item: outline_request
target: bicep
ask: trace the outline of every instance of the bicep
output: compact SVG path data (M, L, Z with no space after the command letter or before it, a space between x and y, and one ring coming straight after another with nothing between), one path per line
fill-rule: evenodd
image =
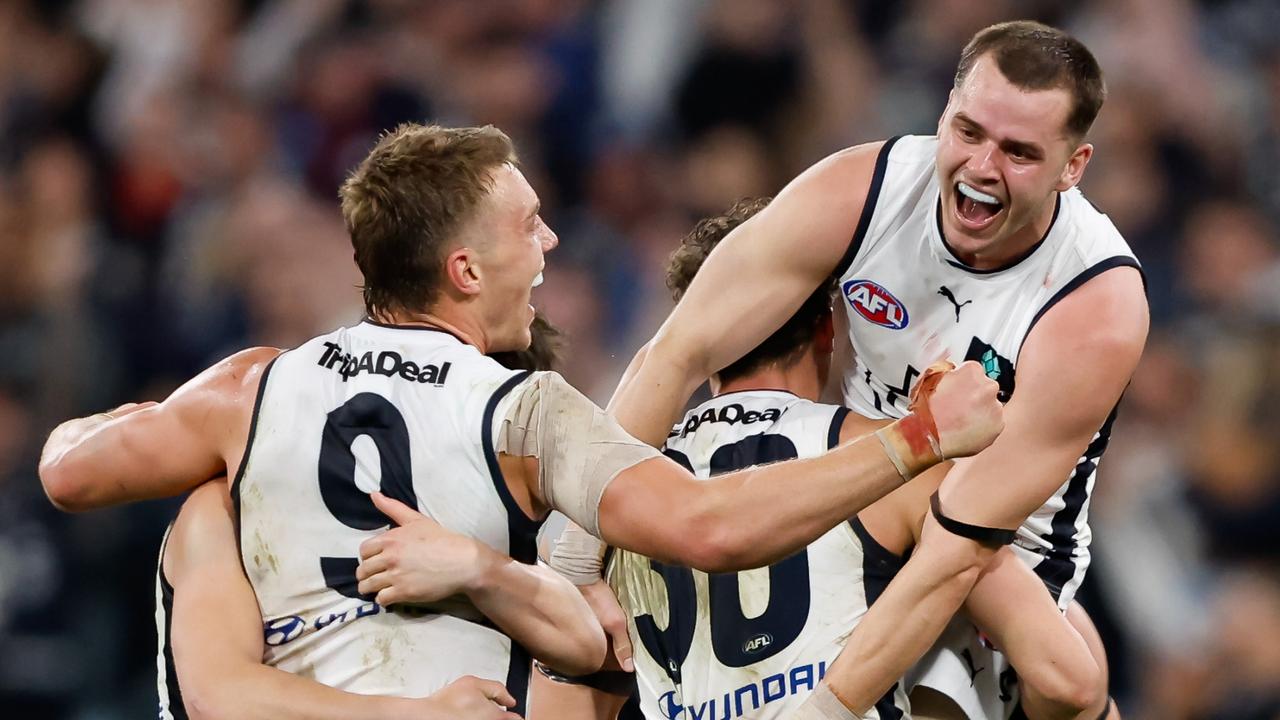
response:
M649 354L668 363L675 354L687 360L702 378L728 365L759 344L786 321L804 301L834 270L850 245L864 202L879 145L871 145L850 149L822 160L790 183L768 206L730 233L709 255L684 295L653 340Z
M136 411L101 426L69 454L66 473L76 481L90 507L178 495L227 470L227 458L233 454L239 459L261 377L266 364L280 352L272 348L256 348L239 353L218 363L183 385L158 405Z
M1005 430L991 446L974 457L958 461L941 486L941 498L945 511L956 519L985 526L1016 527L1066 482L1092 442L1104 442L1111 420L1139 358L1146 335L1147 315L1136 273L1127 268L1110 271L1087 283L1048 313L1030 334L1019 357L1016 390L1005 411Z
M664 456L657 456L630 467L618 474L606 488L600 500L599 513L600 536L606 543L665 562L688 563L683 561L689 553L690 537L684 529L697 526L698 508L705 497L706 483L700 482L674 461Z

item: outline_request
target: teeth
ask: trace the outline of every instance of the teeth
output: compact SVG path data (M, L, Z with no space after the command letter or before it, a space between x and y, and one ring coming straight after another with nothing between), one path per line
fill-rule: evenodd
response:
M539 271L539 273L534 280L531 287L536 287L540 286L543 282L544 278L543 277L543 273Z
M1000 201L996 197L980 192L964 183L959 181L957 188L961 194L977 202L994 205L999 205Z

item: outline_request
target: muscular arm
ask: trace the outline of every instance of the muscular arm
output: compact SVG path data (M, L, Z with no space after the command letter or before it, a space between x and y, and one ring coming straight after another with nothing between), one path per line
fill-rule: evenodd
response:
M102 414L66 421L56 428L45 443L38 471L46 493L59 509L81 511L139 500L179 495L224 472L241 457L262 370L280 352L272 348L253 348L227 358L184 384L163 402L134 406L114 417Z
M185 706L193 718L234 718L238 720L313 720L361 718L442 718L426 700L365 696L340 691L261 664L264 650L261 616L254 593L240 566L229 497L224 482L210 482L195 490L184 506L171 532L163 561L166 574L174 588L171 636L175 663Z
M1147 308L1136 271L1126 268L1107 271L1082 286L1047 313L1025 342L1018 364L1018 388L1006 408L1006 429L996 442L973 458L956 462L940 489L943 510L954 519L982 526L1015 528L1062 484L1115 406L1136 365L1147 331ZM846 705L858 713L867 709L933 643L996 552L943 530L930 515L926 519L921 545L852 634L847 645L827 675L827 682Z
M600 669L606 652L604 633L578 589L546 566L521 563L475 539L446 530L426 516L399 502L375 493L374 504L400 526L362 543L361 563L357 570L360 593L376 593L376 600L383 606L406 602L430 603L461 592L505 633L526 647L534 657L565 674L580 675Z
M1043 583L1026 564L1005 547L984 570L964 604L967 614L1009 658L1023 684L1032 688L1052 705L1055 717L1071 717L1091 709L1090 720L1096 717L1106 699L1106 681L1085 640L1071 625L1048 593Z
M630 434L654 446L660 445L685 402L700 383L759 344L786 321L838 263L849 246L863 207L880 142L844 150L821 161L790 183L767 207L729 234L709 256L681 300L619 386L608 408Z

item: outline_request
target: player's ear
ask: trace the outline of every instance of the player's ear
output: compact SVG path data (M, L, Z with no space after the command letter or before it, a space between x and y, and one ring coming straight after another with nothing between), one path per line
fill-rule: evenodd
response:
M444 272L448 284L463 295L474 295L480 292L482 273L478 262L479 256L475 250L466 246L455 248L445 259Z
M1065 192L1079 183L1093 153L1093 146L1089 143L1082 143L1076 149L1066 163L1055 189L1059 192Z

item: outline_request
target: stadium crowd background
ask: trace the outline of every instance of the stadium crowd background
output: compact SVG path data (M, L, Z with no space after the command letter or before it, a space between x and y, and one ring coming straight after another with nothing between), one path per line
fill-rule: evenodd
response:
M62 516L44 499L34 470L40 445L55 422L134 400L157 399L219 356L253 343L288 346L360 315L357 278L336 203L336 186L382 131L406 120L499 125L517 141L525 168L561 241L534 301L569 337L562 372L602 403L623 367L670 306L659 269L693 219L718 212L739 196L773 194L795 173L833 149L895 134L933 132L960 49L972 32L994 21L1029 16L1072 30L1095 50L1111 91L1091 138L1099 149L1082 185L1127 237L1146 267L1154 324L1146 355L1126 398L1093 504L1096 555L1083 597L1109 641L1114 691L1130 719L1274 720L1280 713L1280 110L1280 4L1271 0L917 1L831 0L377 0L7 0L0 9L0 708L13 718L135 719L154 715L153 571L159 540L176 500L78 516Z

